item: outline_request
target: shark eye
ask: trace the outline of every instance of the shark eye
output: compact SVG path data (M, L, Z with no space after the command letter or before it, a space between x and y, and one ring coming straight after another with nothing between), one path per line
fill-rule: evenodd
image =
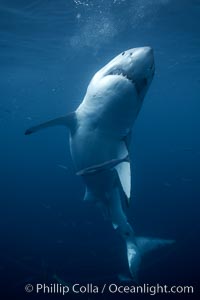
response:
M121 54L124 55L126 53L124 52Z

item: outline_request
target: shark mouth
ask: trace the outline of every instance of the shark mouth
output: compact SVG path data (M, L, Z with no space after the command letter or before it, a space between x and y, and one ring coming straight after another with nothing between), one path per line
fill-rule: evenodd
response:
M115 70L108 74L111 75L115 75L123 77L128 80L133 84L135 85L135 82L133 78L132 78L122 70L118 69L116 70Z
M143 89L147 86L148 82L148 79L147 78L143 78L141 79L135 80L132 78L122 70L119 69L117 70L112 71L109 75L115 75L120 76L126 79L132 83L130 84L133 84L137 91L138 95L140 95Z

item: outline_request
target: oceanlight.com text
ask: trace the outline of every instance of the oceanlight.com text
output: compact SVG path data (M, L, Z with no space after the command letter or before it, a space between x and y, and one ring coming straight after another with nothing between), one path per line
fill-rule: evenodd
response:
M28 293L45 294L58 294L65 295L70 293L77 294L102 294L106 293L113 294L148 294L152 296L159 294L194 294L194 286L172 286L156 284L156 285L145 284L141 285L119 285L114 283L110 284L96 285L90 283L83 285L76 283L72 285L64 285L56 283L49 284L39 283L34 285L28 283L25 287L25 291Z

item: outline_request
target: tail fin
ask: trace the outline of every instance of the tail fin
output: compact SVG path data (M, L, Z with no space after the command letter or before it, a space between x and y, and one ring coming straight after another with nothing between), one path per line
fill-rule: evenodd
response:
M158 239L154 238L139 237L135 236L134 230L133 230L131 225L128 223L127 218L124 212L121 201L122 196L121 193L121 185L119 185L119 180L117 176L116 182L105 204L108 209L110 218L112 222L114 229L118 231L118 232L125 241L127 249L127 256L129 271L133 281L138 282L138 273L141 263L142 257L147 253L173 243L175 242L171 240Z
M136 239L138 248L139 248L142 256L151 251L159 249L172 244L176 242L173 240L169 240L154 238L141 237L137 237Z
M129 268L131 274L134 281L137 282L138 280L138 273L141 262L142 256L154 250L159 249L172 244L176 241L172 240L170 240L151 238L141 237L137 237L132 241L129 239L126 240L127 249L127 253Z
M54 126L60 126L58 125L69 127L69 128L71 131L75 130L77 122L76 119L76 113L74 112L71 113L65 116L54 119L38 125L36 126L34 126L25 131L25 135L29 135L43 129Z

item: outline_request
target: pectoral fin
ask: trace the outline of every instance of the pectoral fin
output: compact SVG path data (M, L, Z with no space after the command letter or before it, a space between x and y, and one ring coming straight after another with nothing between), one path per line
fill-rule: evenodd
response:
M128 162L124 161L115 167L116 171L117 169L118 174L121 184L122 187L127 199L127 203L129 206L131 195L131 171L130 162Z
M74 112L71 113L65 116L54 119L38 125L36 126L34 126L25 131L25 135L29 135L43 129L54 126L64 126L68 127L71 131L74 131L77 125L76 113Z

